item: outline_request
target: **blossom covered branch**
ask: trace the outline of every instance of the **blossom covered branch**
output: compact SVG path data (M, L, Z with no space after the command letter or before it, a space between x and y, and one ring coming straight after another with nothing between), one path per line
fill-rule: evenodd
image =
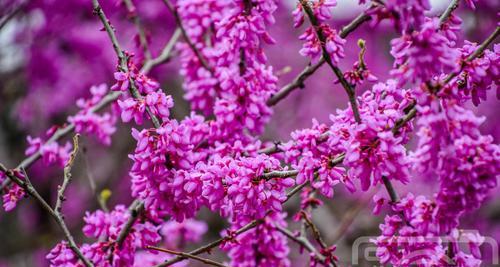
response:
M117 60L116 69L101 72L113 82L110 86L95 78L90 89L77 99L78 112L68 117L66 125L50 127L43 136L27 138L26 158L12 171L0 164L2 202L5 211L14 211L25 195L33 197L57 223L65 237L45 256L50 266L185 266L189 260L215 266L341 266L348 263L338 241L349 231L356 235L354 220L373 197L374 215L385 213L376 236L370 240L376 247L379 264L395 266L479 266L486 258L480 248L484 236L462 230L470 226L465 219L491 200L500 170L500 147L484 128L489 119L477 116L471 104L482 108L492 101L491 91L498 90L500 47L495 43L500 33L498 26L479 44L465 40L461 14L486 5L475 0L461 1L452 0L439 17L429 13L432 4L427 0L401 1L359 1L363 12L341 29L335 28L340 17L332 16L331 9L342 9L335 0L298 0L293 10L274 0L164 0L161 4L124 0L115 6L93 0L83 5L98 18L80 17L92 23L92 31L107 39L111 55L101 55ZM80 243L71 233L62 212L63 204L74 200L71 179L79 170L74 168L79 136L92 136L98 145L112 149L120 138L127 140L125 174L117 183L128 185L130 194L121 194L108 203L98 198L100 209L84 212L82 232L86 239ZM293 130L286 141L267 141L289 133L288 126L272 121L284 115L290 125L300 124L291 118L310 115L299 108L299 102L313 109L320 105L312 90L306 97L290 92L303 87L306 81L333 89L339 83L349 99L347 105L328 115L329 121L312 119L312 127ZM283 44L286 20L297 28L303 26L303 33L293 40L303 47L295 53L312 62L287 84L277 87L283 71L275 72L273 67L293 61L286 50L296 47ZM34 178L50 171L62 171L63 179L55 194L55 207L50 206L23 171L38 161L44 166L41 174L37 167L29 171ZM343 199L357 199L359 203L339 218L338 230L331 236L325 230L325 203L341 204ZM319 70L326 62L335 80L324 81ZM175 52L178 64L155 72L155 67L170 60ZM353 44L346 37L356 30L364 37ZM172 36L163 47L157 45L166 31ZM76 133L73 144L59 142L72 132ZM320 97L332 105L336 98L322 93ZM391 54L391 62L380 62L380 54ZM28 7L44 11L45 3L38 3ZM130 32L136 37L135 47L127 42ZM292 231L294 222L301 226L299 232ZM185 117L179 115L182 108L190 110ZM272 114L284 107L288 114ZM158 17L167 18L169 23L155 21ZM121 21L124 13L133 23ZM383 194L373 193L381 187L386 188ZM212 253L217 248L228 257ZM91 178L92 194L96 194L94 182ZM210 228L211 238L202 237ZM275 110L274 105L290 97ZM433 190L425 190L423 185L430 185ZM130 205L115 204L126 200ZM168 82L169 91L161 89ZM290 201L297 194L300 201ZM73 48L71 44L55 46ZM56 16L47 19L58 22Z

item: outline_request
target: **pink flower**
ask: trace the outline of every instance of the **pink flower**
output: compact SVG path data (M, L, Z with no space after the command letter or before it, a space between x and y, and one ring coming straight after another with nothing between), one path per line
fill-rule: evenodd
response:
M325 46L326 50L330 57L333 64L336 65L339 63L340 59L345 56L344 51L344 44L347 42L339 36L336 31L326 24L322 24L319 28L325 38ZM312 58L313 62L317 62L321 57L323 52L322 48L322 44L318 37L316 32L317 30L312 27L309 27L304 34L303 34L298 38L305 41L303 48L298 52L304 56L308 56Z
M13 184L9 190L3 195L2 199L3 203L3 207L6 212L12 211L16 206L18 201L22 199L25 195L25 191L19 186L17 184Z
M66 241L62 241L55 246L46 257L46 258L50 263L50 267L54 267L67 266L69 267L74 266L79 266L78 263L78 259L71 249L69 248L67 243Z
M286 227L286 222L282 213L273 213L265 217L264 223L259 224L257 227L228 240L221 245L221 249L228 252L231 259L231 266L291 266L291 262L287 257L290 251L287 243L287 237L276 229L276 225L282 227ZM246 223L246 221L242 221L232 226L233 230ZM231 230L223 234L231 238Z
M439 19L435 18L433 19L428 19L422 26L421 30L412 32L411 34L406 34L399 38L393 39L391 43L391 53L395 59L394 64L394 68L390 73L399 79L399 86L407 82L421 82L430 81L435 76L447 71L450 71L456 68L457 51L451 47L451 43L439 30Z
M46 143L44 144L41 138L33 138L29 135L27 138L29 145L25 152L27 156L32 155L37 152L40 152L44 163L46 166L53 165L57 165L61 167L64 167L66 163L69 158L69 154L72 146L68 141L64 147L60 146L57 142Z
M124 92L128 91L129 85L129 74L127 73L119 72L115 72L114 75L114 77L117 82L117 83L112 86L111 89L111 90L116 91L124 91Z
M133 119L137 124L141 125L143 121L143 118L145 110L145 106L143 101L139 101L135 100L132 98L128 98L123 101L122 100L118 100L118 104L121 110L121 117L123 122L129 122Z
M200 172L199 176L203 179L203 196L207 199L209 208L220 210L222 216L231 218L233 220L250 219L262 218L270 210L277 211L281 211L282 207L282 203L286 198L286 194L285 189L294 185L293 179L289 178L273 178L267 179L262 176L266 170L277 170L279 167L279 161L268 156L262 155L258 156L238 159L233 159L228 157L222 158L215 158L211 165L198 164L197 168Z
M75 132L82 134L94 134L100 142L106 145L111 145L111 137L116 130L115 124L116 122L116 116L112 113L95 114L92 110L92 108L101 101L108 91L107 87L104 83L98 86L92 86L90 90L92 97L88 99L84 99L82 98L77 100L77 106L83 109L76 114L76 115L68 117L68 122L75 124Z
M25 151L25 155L30 156L38 152L42 146L43 144L43 143L42 139L38 137L34 138L30 136L27 136L27 141L29 145L28 147Z
M148 106L152 113L156 115L163 120L167 120L169 118L170 114L170 113L169 109L173 107L174 103L172 97L166 95L162 92L152 92L145 97L145 102L146 106Z

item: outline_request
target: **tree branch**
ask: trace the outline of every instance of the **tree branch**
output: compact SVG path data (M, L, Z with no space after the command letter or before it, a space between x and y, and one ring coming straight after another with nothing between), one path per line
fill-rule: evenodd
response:
M284 86L266 102L268 106L273 106L288 96L290 92L298 88L304 88L304 81L316 71L320 67L325 63L325 59L322 57L319 62L314 64L310 64L296 76L292 82ZM347 36L365 22L370 20L372 18L363 12L347 25L343 27L339 34L343 38L347 37Z
M147 61L151 60L152 57L147 40L147 39L144 28L142 24L141 20L136 11L136 9L132 1L133 0L123 0L124 5L125 4L127 11L131 17L131 18L137 29L139 38L140 44L143 50L144 55L146 60Z
M334 65L326 48L326 37L322 31L320 25L311 8L307 0L299 0L302 7L309 19L311 24L314 28L318 39L319 39L323 53L323 57L334 73L336 75L347 94L350 102L354 117L357 123L361 123L361 119L356 100L354 88L344 77L342 71L338 67Z
M33 186L24 168L20 169L23 173L24 177L24 181L20 179L16 176L12 170L8 170L4 165L0 164L0 171L4 172L9 179L21 187L41 205L54 219L62 230L70 248L83 263L87 267L92 267L94 266L82 253L79 249L74 240L74 239L65 223L63 218L60 213L52 209L50 205L44 200Z
M285 228L277 225L275 225L275 228L290 239L291 240L295 242L310 252L314 254L314 256L318 261L323 262L324 262L326 258L318 252L316 248L312 245L308 239L303 236L297 236Z
M75 134L73 138L73 150L70 154L70 157L64 168L64 172L63 183L58 188L57 197L55 207L54 209L57 215L62 218L63 216L61 210L62 212L62 202L66 200L64 194L69 183L72 177L71 170L75 159L79 149L79 134Z
M214 70L210 67L208 63L194 43L193 43L191 39L187 33L184 27L181 19L178 13L176 7L169 1L171 0L162 0L173 15L176 22L177 26L181 31L183 37L200 62L203 67L207 70L213 75L214 74Z
M140 72L147 73L154 67L162 63L167 61L171 56L173 48L179 37L177 31L176 31L161 53L161 55L156 58L146 62L145 63ZM110 92L99 101L96 105L89 109L91 113L96 113L102 110L118 99L122 94L122 92ZM63 138L74 131L75 127L74 123L71 123L57 130L45 144L49 144ZM15 168L17 169L27 169L41 157L40 151L38 151L26 158ZM11 180L7 178L0 187L0 191L7 187L11 182Z
M452 15L453 11L457 9L459 5L459 1L461 0L452 0L445 11L440 17L440 23L441 25L445 23L451 15Z
M152 246L148 246L145 248L167 253L184 257L192 259L199 261L208 265L223 267L229 267L227 266L212 260L196 256L197 255L192 255L188 253L181 252L175 251L169 249L156 247Z
M151 69L153 67L169 60L174 47L180 37L181 33L181 31L178 27L173 34L171 38L163 49L159 56L153 59L146 61L141 70L141 72L146 73L148 73Z
M111 26L109 21L100 5L98 0L92 0L94 12L100 19L105 29L112 44L116 54L119 60L119 67L120 71L127 73L128 71L128 60L125 54L121 49L121 47ZM138 100L143 99L135 84L135 82L132 77L129 77L129 89L130 93L134 98ZM151 119L152 123L158 129L161 125L159 120L153 112L146 106L146 111Z
M137 219L140 213L143 211L144 207L144 203L136 199L131 205L129 209L130 216L127 221L123 228L122 228L116 241L118 248L121 248L125 239L131 231L133 224Z

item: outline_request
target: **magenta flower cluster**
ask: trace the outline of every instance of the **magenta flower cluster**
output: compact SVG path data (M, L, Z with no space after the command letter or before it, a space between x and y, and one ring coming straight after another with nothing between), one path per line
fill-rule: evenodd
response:
M164 0L178 27L172 42L156 58L151 54L151 36L137 14L144 12L155 18L155 6L123 0L113 8L93 0L94 10L104 26L102 34L107 34L119 59L115 70L97 69L114 78L112 86L92 81L86 94L74 93L78 110L63 125L50 128L43 137L27 137L26 160L16 168L0 171L2 202L5 211L12 211L26 195L41 203L64 232L65 239L57 242L46 256L49 266L124 266L186 266L188 260L219 266L296 266L295 256L305 254L309 266L340 266L344 263L336 244L321 236L314 211L330 201L335 204L339 194L346 198L364 195L382 188L385 192L374 197L374 214L386 213L378 236L372 239L380 264L395 266L480 266L482 262L481 244L486 240L478 231L463 231L464 217L477 211L492 196L500 173L500 148L494 136L483 133L486 117L479 117L471 105L482 107L491 100L490 91L498 90L500 46L491 44L499 34L499 27L482 45L464 40L462 20L452 4L440 18L426 13L432 9L428 0L400 0L372 1L354 22L343 28L333 26L331 12L338 5L336 0L299 0L292 12L294 28L308 25L298 39L302 46L296 53L308 58L310 64L290 83L279 89L278 83L290 70L274 71L269 50L280 36L270 36L276 29L277 12L284 5L275 0ZM130 165L127 170L132 200L129 207L94 192L101 208L84 214L82 232L86 240L69 233L61 206L65 201L78 147L59 141L70 132L93 137L102 145L111 147L119 127L128 127L134 148L127 152ZM314 87L304 83L326 61L334 81L335 94L346 92L348 103L330 114L326 123L313 117L311 127L292 131L288 140L271 142L267 130L274 106L297 88ZM64 170L64 181L58 186L55 209L37 193L25 170L39 158L46 168L54 165ZM191 110L183 119L173 107L183 106L173 85L163 86L161 74L172 69L149 73L151 69L171 59L160 55L169 51L178 59L179 84ZM346 36L370 19L372 28L389 26L393 38L387 50L359 39L357 48ZM106 17L109 8L112 14L126 11L137 30L137 52L123 51L116 36L122 29ZM196 219L207 215L224 221L224 231L215 230L220 238L191 252L182 252L203 240L203 235L214 225ZM394 59L385 71L373 68L370 53L385 53ZM222 263L214 262L210 253L219 248L228 255ZM300 208L283 206L296 194L300 195ZM413 184L432 183L432 191L420 192ZM38 88L47 84L34 69L32 75ZM468 0L466 4L472 8L482 3ZM35 52L33 61L49 52ZM301 231L288 230L300 223ZM353 66L343 73L340 66ZM295 252L290 243L296 243L299 249ZM48 18L48 22L61 22L56 18ZM293 105L287 112L298 113ZM64 70L51 66L57 74ZM349 56L353 50L356 57L351 61ZM398 190L407 191L399 198ZM306 88L311 95L315 88ZM59 9L68 10L65 3Z

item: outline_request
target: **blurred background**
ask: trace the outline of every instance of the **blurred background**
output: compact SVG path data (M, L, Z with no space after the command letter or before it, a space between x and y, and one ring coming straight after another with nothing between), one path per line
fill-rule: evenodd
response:
M78 98L90 96L89 86L103 84L112 85L116 58L106 34L101 31L101 23L92 13L91 0L0 0L0 162L11 168L23 161L27 135L40 136L51 126L64 124L67 118L78 110L75 103ZM95 180L98 192L109 188L112 194L108 201L110 207L120 203L127 205L131 202L128 172L132 162L126 157L136 146L130 134L130 125L119 124L111 146L104 147L91 138L81 137L82 150L73 169L73 181L66 193L71 200L66 202L63 210L70 228L79 241L85 241L81 228L85 211L92 211L98 208L88 178ZM0 266L48 266L44 256L63 237L56 225L36 203L30 200L19 201L19 207L9 213L0 210ZM338 108L346 107L347 98L328 68L322 68L306 81L304 89L295 91L275 107L274 114L263 136L264 140L288 140L291 131L310 126L313 118L321 122L328 122L328 116ZM352 244L358 236L378 235L378 224L384 217L371 215L371 196L384 191L352 194L337 189L334 199L325 201L325 205L314 213L315 221L329 244L337 240L339 260L350 261ZM270 63L279 77L280 86L290 82L308 63L308 59L299 55L302 43L298 38L304 28L294 29L291 13L297 1L280 1L275 24L270 27L270 34L278 43L264 47ZM375 31L367 22L347 38L346 56L340 63L341 70L351 69L359 53L357 40L363 38L367 43L366 63L373 74L383 81L388 78L393 59L390 54L390 40L399 35L392 26L381 23ZM144 24L153 55L158 55L175 30L174 19L161 0L136 1L137 12ZM457 11L463 21L462 30L467 40L481 42L497 24L500 1L496 0L478 1L475 11L462 7ZM155 68L150 76L161 82L163 89L174 97L173 117L182 118L191 112L183 97L182 80L179 74L179 61L174 57L171 61ZM136 30L125 9L115 0L102 0L101 4L108 15L122 45L139 59L143 56L137 45ZM500 193L498 189L480 210L463 219L463 226L480 230L481 234L500 240ZM30 169L30 177L45 198L53 203L56 195L56 189L62 178L62 170L47 168L38 163ZM482 133L491 134L497 143L500 137L500 108L493 89L487 100L473 111L487 117ZM355 0L338 0L338 6L334 8L332 23L338 30L364 10ZM204 210L197 217L207 223L207 231L200 244L216 239L226 224L219 216ZM432 195L436 187L432 177L422 181L416 174L411 192ZM291 259L298 266L303 266L308 257L300 254L295 244L291 243ZM433 0L430 15L437 15L445 9L449 0ZM298 211L298 198L285 205L289 215ZM358 91L366 90L372 85L366 82ZM297 229L299 225L290 221L290 228ZM398 190L402 193L409 189L399 185ZM182 248L187 249L198 245L189 243ZM215 258L224 256L214 249ZM465 40L458 40L459 47Z

